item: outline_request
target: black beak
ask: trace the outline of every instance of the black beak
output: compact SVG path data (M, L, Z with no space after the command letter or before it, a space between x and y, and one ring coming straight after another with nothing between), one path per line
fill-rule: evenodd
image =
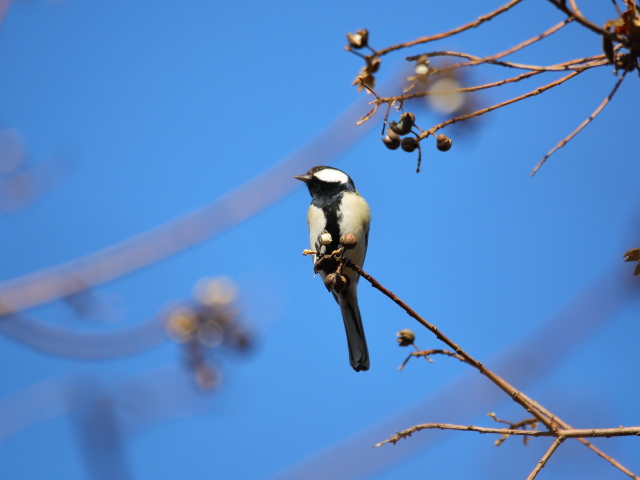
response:
M294 176L294 178L299 180L305 183L309 183L312 179L313 178L312 175L305 174L307 175L302 175Z

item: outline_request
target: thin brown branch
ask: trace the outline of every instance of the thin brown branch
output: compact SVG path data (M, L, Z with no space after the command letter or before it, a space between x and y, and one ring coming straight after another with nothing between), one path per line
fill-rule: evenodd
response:
M583 438L578 438L578 442L579 441L596 454L627 475L631 478L635 480L640 480L640 477L636 475L624 466L614 458L604 453L604 452L587 440Z
M482 90L501 86L505 84L517 82L545 72L541 70L533 70L516 76L497 81L470 87L464 87L448 91L426 91L390 97L380 97L370 103L388 103L396 101L403 101L431 95L442 95L458 93L470 93ZM577 65L581 63L590 62L594 63L588 67L590 68L600 66L599 62L605 59L604 54L600 55L572 60L554 65L556 66L569 65ZM458 64L464 66L469 64Z
M505 12L522 1L523 0L511 0L506 4L491 12L481 16L473 21L453 29L437 34L425 37L423 37L407 42L391 46L381 50L377 51L377 56L380 57L394 51L446 38L476 27L489 20Z
M429 323L406 304L402 300L355 264L349 263L349 266L374 287L403 309L407 314L416 320L435 335L438 339L450 347L483 375L507 394L517 403L537 419L552 433L562 429L565 437L569 430L576 431L563 421L525 394L517 390L507 382L496 374L485 368L481 362L477 361L451 340L439 331L436 326ZM596 430L580 430L578 440L615 467L636 480L640 480L637 476L617 461L600 450L582 437L595 436L587 433ZM632 430L627 435L640 435L640 427L630 427L630 429L638 429L634 434ZM613 430L605 429L609 435L595 435L598 436L612 436Z
M537 71L557 71L576 70L584 67L581 65L577 65L570 63L566 63L546 66L540 65L534 65L496 60L490 57L482 57L469 54L463 52L451 51L436 51L426 54L430 57L436 57L443 56L468 59L472 61L466 64L459 64L460 67L465 66L473 66L483 64L488 64L518 69ZM413 60L419 57L408 57L407 60Z
M436 355L438 354L452 357L457 359L462 362L467 363L464 357L461 356L452 351L441 349L420 350L415 344L416 352L411 352L407 357L400 367L397 368L401 371L412 357L422 357L429 362L432 363L434 362L428 357L431 355Z
M575 0L569 0L570 5L574 12L574 15L581 17L584 17L581 12Z
M604 54L602 54L570 60L545 67L525 64L518 64L511 62L498 62L493 60L501 57L504 52L485 57L474 56L463 52L432 52L405 58L409 61L417 60L425 56L443 56L451 54L450 56L456 56L471 59L467 62L448 65L437 69L438 74L447 73L454 70L465 67L471 67L487 63L490 63L503 66L510 66L514 65L514 69L523 67L528 70L555 71L575 70L581 67L583 63L591 62L594 64L589 67L608 65L609 61Z
M617 0L611 0L611 2L616 10L617 14L621 17L623 13L620 9L616 1Z
M411 356L418 357L423 357L428 360L430 355L442 355L451 357L465 363L469 363L466 359L460 355L455 353L455 352L443 349L430 349L425 351L420 350L411 353Z
M531 473L527 478L527 480L533 480L546 464L549 459L557 449L563 442L565 438L559 435L554 441L538 463Z
M626 45L627 43L625 39L619 36L607 31L598 25L591 22L583 16L579 11L575 11L568 7L566 5L564 0L547 0L553 5L564 13L570 18L574 19L583 26L600 35L606 36L619 43Z
M487 59L496 60L520 50L549 36L562 28L573 21L572 16L562 21L545 31L538 35L524 41L504 51L494 55L487 57Z
M433 134L440 129L457 122L466 120L492 111L542 93L567 81L588 69L586 65L583 69L574 71L567 75L557 80L519 96L497 104L460 116L447 120L431 128L419 136L419 140L427 137Z
M609 94L593 112L590 116L585 119L576 129L564 138L543 157L534 168L530 174L531 176L535 176L537 172L551 155L564 146L576 136L581 131L600 113L613 97L624 79L627 71L624 71Z
M369 103L374 104L373 108L364 116L355 124L358 126L370 119L376 112L380 104L381 104L379 95L368 85L366 83L362 78L359 78L361 86L364 88L376 97L376 101Z
M464 87L449 91L443 91L439 90L433 91L428 90L426 91L392 97L380 98L379 102L384 103L400 100L405 100L432 95L443 95L459 93L470 93L481 90L497 87L510 83L514 83L545 72L541 71L531 71L519 75L498 81L471 87Z
M537 419L533 418L526 419L515 422L511 422L504 420L498 418L495 413L489 413L488 416L496 422L506 424L512 429L516 429L521 428L525 426L529 426L537 422Z
M613 466L635 480L640 480L640 477L637 476L612 457L608 455L584 438L578 438L579 443L580 442L599 456L610 463ZM573 428L570 425L554 415L537 402L526 395L522 392L522 396L541 413L546 416L555 423L562 429L568 430Z
M520 436L568 438L601 437L607 438L625 436L635 436L640 435L640 427L626 427L595 429L560 429L556 431L527 430L516 428L495 428L470 425L462 425L443 423L426 423L413 426L404 430L400 431L393 435L388 439L378 443L373 447L377 447L389 443L395 444L400 440L409 437L413 434L422 430L433 429L464 431L471 431L483 434L512 435Z
M538 421L536 418L531 418L522 420L515 423L499 419L494 413L489 413L488 416L497 422L507 424L509 429L522 429L526 427L534 431L537 427ZM509 434L503 434L500 438L493 443L497 446L501 446L500 445L509 438ZM529 437L525 435L524 439L524 443L526 446Z
M531 45L536 42L541 40L556 32L565 26L573 20L573 18L567 18L540 34L530 38L503 51L496 54L484 57L477 57L478 60L463 64L455 65L451 67L446 67L445 72L451 68L457 68L463 66L473 66L490 61L497 60ZM425 55L430 56L433 55L430 53L412 56L405 59L408 61L412 61L422 57Z
M428 322L393 293L387 289L371 276L355 264L349 263L350 268L357 272L375 288L380 291L402 308L407 314L416 320L435 335L437 339L441 341L451 348L467 362L507 394L528 412L535 417L550 430L554 430L556 428L554 423L549 421L547 417L539 413L536 409L531 406L530 402L525 401L518 390L492 371L485 368L483 364L471 356L458 345L446 336L434 325Z

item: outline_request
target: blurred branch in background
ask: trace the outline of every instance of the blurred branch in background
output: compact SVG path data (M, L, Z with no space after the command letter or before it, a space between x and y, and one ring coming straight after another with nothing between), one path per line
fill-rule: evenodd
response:
M72 413L78 412L104 401L110 401L111 415L116 419L123 436L131 436L146 428L161 422L201 413L209 408L214 397L203 395L196 389L192 388L192 379L180 368L170 366L130 376L123 380L115 380L106 374L93 371L85 373L69 374L44 380L0 399L0 441L5 441L23 431L37 426L46 421Z
M166 316L167 330L170 337L175 341L184 345L186 365L193 373L196 383L201 390L206 391L214 389L221 383L222 374L212 358L212 354L223 349L245 352L250 348L252 341L246 327L239 320L241 314L238 302L238 294L236 285L229 278L222 277L210 279L202 279L197 283L195 291L195 301L190 304L177 306L168 312Z
M168 418L201 412L208 404L200 392L218 387L222 376L216 361L221 350L246 352L251 339L240 323L236 289L227 280L211 279L199 283L193 300L166 309L157 316L130 327L108 332L80 332L72 328L50 325L26 316L21 310L55 300L66 302L79 315L87 308L79 294L90 291L96 286L160 261L232 227L258 213L289 193L297 186L292 177L315 163L329 163L365 135L368 129L357 129L354 124L358 113L366 103L360 99L332 123L322 134L269 170L205 207L157 228L90 255L0 285L0 332L24 345L45 353L85 360L107 359L137 354L162 344L169 338L183 346L183 362L189 374L160 372L125 384L117 384L93 372L89 375L70 375L39 383L0 399L0 439L7 439L19 432L53 418L74 412L89 472L94 478L127 478L129 473L122 442L133 430ZM110 432L107 438L93 438L98 432ZM18 146L14 135L8 145ZM193 380L200 389L193 389Z
M12 0L0 0L0 24L3 22L9 8L11 1Z
M548 28L539 34L512 46L499 53L486 56L478 56L463 52L449 51L431 51L406 57L406 61L413 64L414 75L408 77L406 85L402 93L384 97L375 91L376 75L382 66L382 58L391 53L453 36L476 27L505 13L521 1L513 0L493 11L459 27L440 33L376 50L370 46L369 30L359 30L354 34L348 33L346 50L362 58L366 62L352 84L376 97L370 103L373 107L360 119L359 124L367 122L382 104L387 106L382 128L382 141L388 149L395 150L400 147L406 152L418 152L416 172L420 171L423 153L422 141L449 125L466 121L537 95L556 87L593 68L612 65L616 74L622 72L610 93L595 111L572 132L565 137L541 159L531 172L532 177L551 155L566 144L595 118L611 99L629 71L640 70L638 59L640 55L640 16L633 0L625 0L626 9L623 13L613 1L619 17L606 23L603 27L595 25L583 16L574 1L568 7L564 1L548 0L567 15L566 19ZM509 62L500 59L550 37L569 23L576 23L600 36L603 53L548 65L537 65ZM567 70L573 71L559 79L552 80L523 94L470 112L467 94L516 82L535 75ZM414 113L404 110L405 101L421 98L438 97L437 103L442 106L441 111L449 116L446 120L428 129L419 128ZM461 72L464 67L474 67L480 65L491 65L509 69L529 70L524 74L474 86L463 86L467 81ZM436 148L442 152L450 149L453 140L441 134L437 136ZM434 59L439 57L450 59L461 58L468 61L453 64L444 62L431 64ZM399 121L389 119L392 109L400 113ZM359 53L366 48L367 54Z
M150 231L143 233L101 250L77 259L12 280L0 283L0 315L5 315L68 296L128 274L162 260L210 238L232 227L265 209L298 187L291 177L313 165L330 163L361 139L372 127L360 129L354 125L359 113L366 104L366 99L357 100L317 137L289 156L246 183L213 201L208 205Z
M48 354L86 360L97 360L114 358L136 354L158 346L167 340L164 328L164 318L156 317L141 322L131 327L107 332L84 332L71 328L47 324L19 313L12 313L0 318L0 332L26 346Z
M14 128L4 127L0 129L0 214L15 213L31 205L59 186L68 175L71 168L70 162L65 156L55 155L48 159L34 164L29 157L24 140L20 132Z
M402 444L402 448L372 449L371 447L393 431L397 431L399 425L412 425L424 423L426 411L431 419L454 418L460 422L469 422L494 410L506 401L505 395L475 372L467 371L434 393L428 395L414 405L389 417L366 429L321 450L298 463L272 476L271 480L292 480L302 478L330 478L336 480L351 480L355 478L369 478L408 459L418 453L427 454L426 449L440 443L454 432L448 431L431 431L427 434L419 435ZM529 335L485 363L504 378L528 389L550 375L564 359L604 327L616 313L638 298L638 286L633 277L627 278L622 267L616 265L576 296L565 306L540 325ZM473 401L468 401L473 391Z

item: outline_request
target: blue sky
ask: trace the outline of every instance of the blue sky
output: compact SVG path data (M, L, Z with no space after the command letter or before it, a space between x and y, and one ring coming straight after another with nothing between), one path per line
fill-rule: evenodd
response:
M73 341L54 356L22 343L35 335L26 322L4 322L0 358L5 366L0 384L0 471L3 479L172 478L399 478L404 475L456 478L525 478L550 443L536 438L526 448L515 438L496 448L491 437L462 433L421 432L395 446L370 447L400 429L426 422L492 425L488 412L516 422L526 415L466 366L438 357L433 364L416 360L397 371L409 351L396 347L395 332L413 327L420 348L439 348L438 342L385 298L361 281L360 302L372 359L370 372L357 374L350 369L339 310L300 252L307 247L306 214L309 193L290 176L319 163L330 163L349 173L374 212L366 270L467 350L577 428L638 425L640 328L632 265L622 263L621 253L639 244L636 141L637 77L632 72L602 114L567 146L555 154L533 180L528 173L540 158L597 107L616 81L609 66L585 73L559 88L485 116L471 128L445 129L455 144L447 154L426 146L422 173L415 175L415 155L385 150L379 139L380 116L357 128L353 122L368 110L351 82L362 63L344 50L345 32L368 27L373 47L379 48L457 26L497 6L468 1L427 4L274 2L262 4L122 2L12 2L0 29L0 127L11 145L24 145L30 164L52 169L37 199L25 208L0 216L0 278L3 282L95 252L210 204L243 184L259 196L271 191L278 199L250 218L179 254L94 289L100 307L80 319L61 301L24 311L27 318L66 333L113 335L144 324L149 345L135 354L97 360L72 358ZM255 341L250 353L216 355L224 379L218 390L206 395L195 389L181 346L163 338L158 320L170 305L189 300L199 278L227 275L238 285L242 318ZM488 55L537 34L563 18L546 2L526 2L492 24L428 47ZM572 25L542 44L514 55L513 61L543 64L599 53L600 39ZM538 478L627 478L581 446L567 441ZM640 471L637 438L594 442L636 473ZM478 96L480 105L507 99L546 83L540 77ZM390 80L404 67L404 54L384 59L379 81ZM583 11L599 25L616 16L609 1ZM478 83L504 78L497 67L472 71L471 80ZM427 129L441 118L416 105L417 125ZM280 165L256 187L247 182Z

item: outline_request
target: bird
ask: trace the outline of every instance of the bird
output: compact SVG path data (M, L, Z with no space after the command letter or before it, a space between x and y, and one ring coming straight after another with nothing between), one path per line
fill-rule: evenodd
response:
M353 180L344 172L336 168L320 165L312 168L303 175L293 177L305 183L311 196L311 202L307 217L310 239L310 248L320 255L330 254L340 247L340 238L347 233L355 235L357 239L356 247L344 251L344 257L362 268L367 250L371 214L369 206L356 189ZM351 366L356 372L369 370L370 366L369 354L357 298L358 273L346 266L342 273L348 277L347 286L338 293L331 291L340 308L345 328ZM328 273L320 271L323 281ZM325 241L320 243L320 236L323 232ZM316 254L313 258L315 266Z

